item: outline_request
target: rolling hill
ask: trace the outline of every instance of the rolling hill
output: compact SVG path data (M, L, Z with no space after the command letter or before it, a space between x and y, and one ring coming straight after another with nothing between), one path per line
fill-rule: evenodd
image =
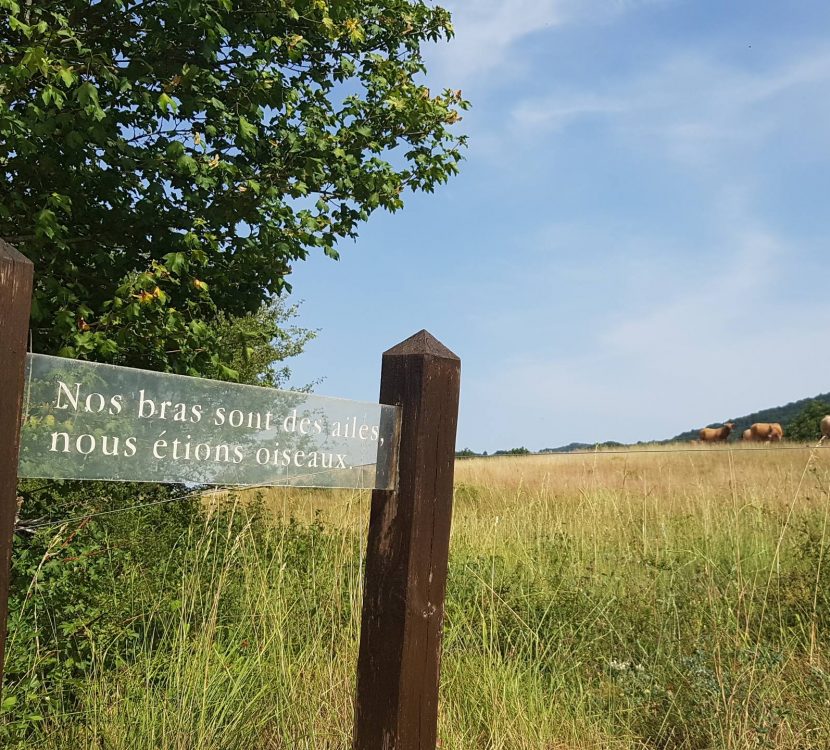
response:
M735 423L735 428L729 440L739 440L744 430L756 422L777 422L783 425L786 434L787 427L811 401L821 401L828 404L828 413L830 413L830 392L801 399L779 406L763 409L752 413L727 420ZM633 445L656 445L697 440L701 426L720 426L721 422L708 425L701 425L683 432L671 438L648 441L640 441L635 444L625 444L614 441L608 441L595 443L573 442L563 446L541 449L537 454L554 453L566 453L593 450L598 447L607 449L629 447ZM525 448L517 448L510 450L499 450L491 455L523 455L532 453ZM487 452L477 453L468 448L455 454L460 458L487 456Z
M830 393L823 393L815 396L798 400L782 405L761 410L744 416L736 417L727 420L735 423L735 428L730 439L739 439L743 431L755 422L777 422L783 425L786 431L787 426L811 401L818 400L830 404ZM698 439L698 434L701 426L688 430L662 442L670 442L694 440ZM705 426L718 426L722 423L718 423Z

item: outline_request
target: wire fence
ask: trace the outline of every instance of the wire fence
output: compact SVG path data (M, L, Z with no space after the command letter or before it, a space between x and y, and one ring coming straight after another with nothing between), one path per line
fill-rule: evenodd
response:
M497 458L547 457L558 458L580 456L600 457L605 456L641 454L716 453L733 453L745 450L772 452L797 451L813 451L830 448L830 444L825 444L823 437L817 444L808 443L783 445L763 444L746 445L735 442L723 447L701 444L692 446L612 448L597 447L591 450L584 449L569 451L548 450L535 452L531 451L519 453L498 453L467 456L457 455L456 460L492 459ZM205 498L214 495L271 488L275 485L229 485L227 486L206 486L183 495L125 507L92 512L58 520L48 520L16 521L15 531L31 533L44 528L51 528L87 522L94 518L127 512L134 512L151 507L180 502L198 497ZM284 489L296 489L298 487L289 485Z
M742 450L767 451L771 452L782 451L807 451L830 448L830 444L824 444L824 437L817 444L806 443L782 445L778 444L744 443L736 441L724 447L700 444L686 446L678 444L674 447L632 447L608 448L598 445L592 449L564 450L551 450L519 452L497 452L490 454L456 455L456 460L490 459L495 458L515 458L527 456L556 456L560 457L586 455L595 456L645 453L649 454L695 452L722 452L726 453Z
M205 498L214 495L237 492L241 490L250 491L274 486L272 485L254 485L246 486L233 485L229 486L216 486L204 487L186 494L155 501L119 508L97 511L79 515L59 520L44 520L22 521L18 518L15 525L15 531L21 531L32 532L44 528L61 526L87 522L93 518L121 513L138 511L146 508L180 502L198 497ZM298 489L290 486L285 489Z

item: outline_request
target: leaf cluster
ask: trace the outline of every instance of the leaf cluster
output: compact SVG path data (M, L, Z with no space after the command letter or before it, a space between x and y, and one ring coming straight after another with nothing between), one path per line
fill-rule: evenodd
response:
M64 710L77 698L79 686L95 662L114 669L131 643L153 644L158 634L149 629L140 605L155 602L167 608L174 599L177 581L168 579L169 572L178 572L185 563L177 543L201 517L200 505L180 488L150 484L137 487L124 483L47 481L37 480L22 483L19 490L23 500L12 560L3 706L0 710L0 744L40 724L51 710ZM93 518L83 516L104 510L120 512ZM62 525L62 519L76 519Z
M450 14L422 0L339 0L57 0L47 3L0 0L0 233L36 263L36 286L32 317L34 344L38 351L193 374L222 374L228 363L217 342L215 322L220 311L231 318L255 313L266 300L287 290L291 266L316 248L336 258L338 241L356 237L359 225L377 209L399 210L406 190L432 190L457 171L465 138L450 131L467 104L459 91L430 92L418 79L425 72L421 46L451 37Z
M233 380L247 384L278 388L288 388L292 370L284 361L300 354L307 343L316 337L317 331L299 326L292 322L298 315L299 303L288 304L279 297L252 313L237 317L231 317L220 311L217 317L215 332L217 342L224 352L227 361L226 372ZM299 390L310 390L315 383L299 386ZM297 390L297 386L291 385L292 389Z
M791 440L807 442L816 442L821 436L820 422L825 415L830 414L830 403L819 400L812 400L801 410L785 428L785 436Z

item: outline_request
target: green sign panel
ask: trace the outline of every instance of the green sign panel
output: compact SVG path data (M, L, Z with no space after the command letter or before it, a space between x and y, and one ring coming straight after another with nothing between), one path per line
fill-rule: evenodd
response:
M33 354L27 361L25 418L21 433L19 477L29 477L233 485L274 485L392 489L395 483L399 408L303 393L236 384Z

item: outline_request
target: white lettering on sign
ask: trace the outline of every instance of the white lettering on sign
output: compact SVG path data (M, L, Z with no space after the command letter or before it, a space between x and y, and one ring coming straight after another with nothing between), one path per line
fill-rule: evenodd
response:
M39 355L28 355L26 417L21 434L19 476L213 484L391 488L393 443L397 438L398 410L394 407L294 392L201 379Z

